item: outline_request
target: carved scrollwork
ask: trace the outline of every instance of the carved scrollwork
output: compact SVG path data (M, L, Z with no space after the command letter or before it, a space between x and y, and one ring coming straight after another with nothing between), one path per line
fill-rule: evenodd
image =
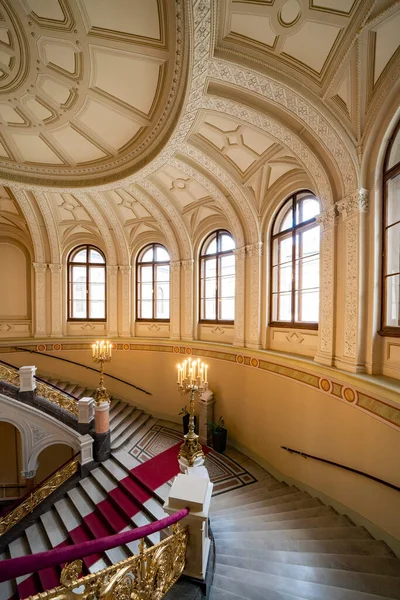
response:
M36 389L36 394L41 397L44 398L57 405L78 417L79 415L79 410L77 401L65 395L61 392L46 384L42 382L37 382Z

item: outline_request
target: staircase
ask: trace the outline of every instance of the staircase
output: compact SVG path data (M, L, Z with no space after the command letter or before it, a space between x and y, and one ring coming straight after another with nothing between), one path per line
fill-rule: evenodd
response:
M263 480L212 499L211 524L216 546L216 567L209 600L297 600L301 599L326 600L369 600L400 599L400 561L384 542L375 540L363 527L356 526L348 517L338 514L333 508L323 505L319 499L277 480L264 471Z
M117 450L129 441L147 425L151 422L151 427L156 420L152 420L150 415L120 399L111 398L110 417L111 443L111 450ZM41 375L42 379L73 396L78 400L83 397L94 397L95 390L88 389L78 384Z

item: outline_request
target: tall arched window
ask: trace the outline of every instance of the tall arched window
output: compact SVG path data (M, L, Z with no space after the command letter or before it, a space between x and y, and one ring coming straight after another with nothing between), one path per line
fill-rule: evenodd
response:
M286 326L315 329L318 325L319 311L319 271L320 229L316 221L316 217L320 212L320 204L316 197L309 191L301 191L290 197L284 204L278 213L274 221L272 236L271 263L272 282L271 287L271 325Z
M159 320L168 321L170 317L170 259L168 251L161 244L153 243L142 249L138 256L137 263L137 320Z
M383 334L400 336L400 121L389 142L384 164L384 212L383 225L384 229L383 254L383 299L382 324Z
M96 247L89 245L84 245L73 250L70 254L68 260L68 320L89 320L102 321L106 320L106 262L103 253Z
M217 230L207 237L202 246L200 254L200 322L233 322L235 310L235 257L233 251L236 245L230 233L224 230Z

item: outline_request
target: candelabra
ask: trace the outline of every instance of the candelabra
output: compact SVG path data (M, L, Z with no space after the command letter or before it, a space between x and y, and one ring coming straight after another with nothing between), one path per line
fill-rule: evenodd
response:
M107 341L98 341L92 345L92 355L94 362L100 364L100 379L98 388L96 390L94 398L96 403L99 404L109 401L109 396L104 385L104 381L103 364L111 361L111 352L112 354L111 342Z
M192 466L202 464L204 460L204 454L201 445L198 440L199 436L195 433L194 416L194 395L200 396L208 388L207 371L209 366L200 363L200 359L194 361L191 358L178 365L178 379L177 383L179 391L183 395L190 394L189 415L189 423L188 432L184 437L184 441L180 449L178 457L186 466Z

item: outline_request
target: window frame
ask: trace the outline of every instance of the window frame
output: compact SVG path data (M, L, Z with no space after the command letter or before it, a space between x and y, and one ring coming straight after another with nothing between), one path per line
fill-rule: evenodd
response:
M273 233L276 222L279 217L284 210L286 205L292 204L291 208L292 214L292 223L296 223L296 208L299 201L311 197L319 201L316 195L310 190L304 189L294 193L285 200L279 209L272 222L270 248L270 273L269 278L270 288L269 299L270 303L269 314L269 327L314 330L318 330L320 322L300 322L295 320L296 308L296 291L294 283L296 276L296 250L295 237L298 230L306 231L316 224L316 217L307 220L274 234ZM292 256L291 260L292 274L291 307L291 321L285 321L273 320L273 298L275 294L273 284L274 250L274 241L280 237L288 236L289 232L292 240ZM321 243L318 254L319 258L321 254ZM320 294L320 280L317 285ZM297 197L301 194L301 198ZM304 197L305 194L309 195Z
M170 323L170 318L167 319L154 317L155 311L155 306L157 301L156 294L154 294L155 282L155 266L168 265L170 269L169 274L169 286L170 290L169 299L169 313L171 316L171 270L170 266L171 260L165 261L149 261L141 262L139 259L140 255L144 254L148 249L153 248L153 258L156 247L160 247L168 253L168 256L170 256L169 252L165 246L158 242L153 242L145 245L138 253L136 261L136 320L138 322L153 322ZM153 317L149 318L137 317L140 313L139 308L140 303L139 288L140 283L139 278L139 268L144 265L145 266L152 266L152 313Z
M400 120L396 126L389 140L385 156L383 168L382 189L382 217L381 221L382 233L382 246L381 267L382 271L381 292L381 321L379 334L388 337L400 337L400 326L385 326L387 309L387 287L386 282L387 278L398 273L387 274L387 252L388 248L387 237L387 233L389 229L400 222L400 219L388 226L387 221L388 197L387 191L388 187L388 182L395 177L400 175L400 161L388 169L388 162L393 145L400 131Z
M83 244L70 251L67 261L67 322L84 322L88 321L93 322L107 322L107 279L106 258L102 250L91 244ZM104 268L104 287L105 291L104 296L104 306L105 318L93 318L89 317L90 313L90 295L89 274L91 266L101 267ZM73 296L71 297L72 284L73 284L71 277L73 266L86 266L86 318L74 317L71 316L71 309L73 300ZM89 252L92 249L99 253L104 259L104 263L90 263L88 259ZM86 249L87 255L87 262L75 262L70 259L82 249Z
M199 324L218 324L233 325L236 320L226 320L218 319L219 288L218 284L219 280L219 258L222 256L234 255L235 259L235 286L236 284L236 259L234 249L226 251L218 251L218 241L221 234L228 234L232 239L234 241L232 234L226 229L218 229L209 233L204 240L200 248L199 259L199 304L198 308L199 312ZM201 311L203 299L201 293L202 271L203 265L203 260L207 258L216 258L216 288L215 309L216 319L202 319L201 317L202 311ZM216 242L217 252L213 254L203 254L203 251L209 239L216 234ZM235 306L236 308L236 290L234 296Z

